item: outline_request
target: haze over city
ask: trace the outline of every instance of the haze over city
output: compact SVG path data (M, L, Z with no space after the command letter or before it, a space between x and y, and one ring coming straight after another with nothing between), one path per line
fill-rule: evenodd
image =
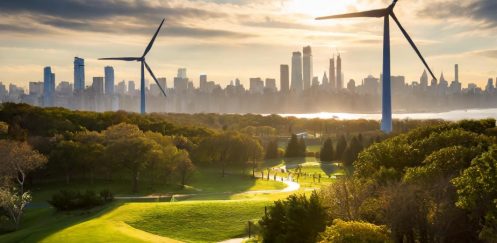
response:
M208 74L209 79L224 85L237 78L248 88L251 77L273 78L279 79L279 64L291 64L291 52L302 51L303 46L311 45L313 49L314 75L320 77L328 71L329 59L338 51L346 61L342 67L346 82L350 79L360 80L371 74L378 77L381 72L382 29L381 20L362 19L329 21L315 21L314 17L350 11L361 11L385 6L386 1L366 0L328 1L322 0L305 1L297 0L262 1L190 1L186 0L166 1L15 1L0 1L1 24L0 57L0 81L17 84L26 89L29 81L43 81L42 67L50 66L57 75L57 81L73 81L73 57L78 56L85 58L87 82L93 77L103 76L104 66L112 65L116 72L115 80L139 80L139 66L135 63L121 63L97 61L98 57L113 56L132 56L142 52L160 18L166 17L165 26L147 59L157 76L172 79L176 74L178 68L186 67L190 78L197 87L199 74ZM438 77L443 70L447 80L454 80L453 65L457 62L460 66L460 80L465 88L469 82L484 87L489 77L497 78L497 53L495 37L497 31L496 2L491 0L480 0L448 1L436 0L432 1L411 1L407 4L399 4L396 10L404 26L410 33ZM404 75L407 83L418 80L424 68L397 29L392 27L392 75Z

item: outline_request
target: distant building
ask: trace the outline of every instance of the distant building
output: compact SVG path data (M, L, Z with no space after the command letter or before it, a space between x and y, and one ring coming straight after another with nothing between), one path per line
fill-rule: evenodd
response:
M303 78L304 90L309 89L311 86L311 80L313 77L313 65L312 54L312 50L310 46L307 46L303 48Z
M84 60L83 58L75 57L74 60L74 91L79 92L84 91L85 87L85 65Z
M335 63L335 58L333 57L334 58L330 59L329 74L329 84L331 88L332 89L336 89L337 86L336 81Z
M95 95L96 95L100 96L104 94L104 77L93 77L92 89Z
M403 92L406 86L405 79L405 77L403 76L391 76L391 86L392 92L396 93Z
M115 90L118 94L124 95L126 92L127 90L126 83L124 80L120 82L116 85Z
M276 81L276 79L268 78L266 78L265 83L265 92L267 91L271 93L273 93L277 92Z
M105 94L108 95L113 95L114 93L114 82L115 84L114 68L111 66L107 66L104 68L105 80Z
M289 91L290 90L289 85L289 66L287 65L280 65L280 91L283 93L285 93Z
M177 78L180 78L187 79L187 69L185 68L179 68L177 74Z
M44 82L43 80L44 85L43 90L44 90L43 97L43 105L46 107L50 107L54 105L55 82L55 74L51 72L51 67L48 66L44 68Z
M13 84L9 84L9 95L11 98L18 99L23 95L25 94L24 89Z
M57 85L56 90L59 94L66 96L70 96L73 92L73 84L67 81L62 81Z
M291 79L291 90L298 92L300 92L303 90L302 77L302 56L300 52L293 52L292 56Z
M128 93L133 95L134 94L137 92L136 85L134 81L128 81Z
M495 91L494 83L493 82L493 78L489 78L487 82L487 84L485 88L485 91L491 93Z
M250 78L250 86L249 90L251 94L263 94L264 90L264 83L261 78Z
M421 77L420 78L420 86L422 90L426 90L428 86L428 76L426 71L425 69Z
M327 86L329 85L329 81L326 73L325 71L322 79L322 84L323 86Z
M0 98L2 98L6 96L7 96L8 93L5 85L1 82L0 83Z
M364 93L369 94L378 94L379 89L380 87L378 78L375 78L371 75L368 76L368 77L364 79L363 90Z
M347 84L347 89L350 91L355 91L356 86L355 81L354 79L350 79L348 83Z
M319 79L316 75L314 78L313 76L311 87L318 87L320 85L319 80Z
M160 85L164 90L165 92L167 89L167 79L164 77L160 77L162 78L158 78L158 81Z
M43 94L43 89L44 83L42 82L29 82L29 95L38 96L42 96Z
M336 84L337 89L341 89L343 88L343 84L342 67L342 62L340 54L339 53L337 59L336 76Z
M205 93L206 91L207 93L207 76L206 74L202 74L201 76L200 74L200 80L199 85L200 91Z

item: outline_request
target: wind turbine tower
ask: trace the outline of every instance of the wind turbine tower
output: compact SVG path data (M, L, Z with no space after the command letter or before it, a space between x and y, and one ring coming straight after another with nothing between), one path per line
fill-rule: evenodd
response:
M360 12L336 15L316 18L316 20L351 18L363 17L376 18L384 18L384 28L383 51L383 69L382 100L382 111L381 130L386 133L392 132L392 113L391 90L391 77L390 46L390 29L389 25L390 17L394 20L401 31L432 76L436 81L436 78L415 44L406 31L400 23L395 14L394 11L395 6L398 0L394 0L387 8Z

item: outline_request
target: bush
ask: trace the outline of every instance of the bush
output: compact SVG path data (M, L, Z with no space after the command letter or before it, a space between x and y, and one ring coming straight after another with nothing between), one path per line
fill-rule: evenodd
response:
M380 226L369 223L357 221L351 221L347 222L339 219L333 221L333 225L326 228L325 232L320 235L320 239L322 243L328 242L339 243L379 243L392 242L389 237L389 233L386 226Z
M60 211L65 211L81 209L87 209L102 205L113 200L113 194L108 190L102 190L98 196L94 191L88 190L83 193L76 191L71 191L61 190L60 192L53 195L51 200L47 201L55 208Z
M326 226L326 220L327 216L324 208L316 192L313 192L309 199L304 195L291 195L285 200L280 200L275 202L274 206L269 207L268 213L259 222L263 242L288 242L311 243L316 242L317 235L324 230Z

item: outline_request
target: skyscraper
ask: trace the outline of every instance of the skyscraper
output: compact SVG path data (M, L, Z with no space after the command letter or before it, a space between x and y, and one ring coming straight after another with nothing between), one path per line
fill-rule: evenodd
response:
M284 93L288 92L289 90L289 66L287 65L282 65L284 64L280 65L280 91Z
M113 95L114 93L114 86L115 80L114 75L114 71L113 67L109 66L107 66L104 68L105 80L105 94L108 95Z
M326 87L328 84L329 86L329 81L326 73L325 71L322 79L322 85Z
M293 52L292 59L292 67L291 73L292 71L291 82L291 88L293 91L300 92L303 90L302 77L302 56L300 52Z
M185 68L179 68L177 74L177 78L179 78L186 79L187 77L187 69Z
M200 82L199 87L201 92L206 92L207 90L207 75L205 74L201 74L200 77Z
M74 60L74 88L75 92L80 92L84 90L85 88L85 68L84 59L77 57L75 57Z
M458 64L455 64L455 81L458 82L459 82L459 68Z
M93 77L92 89L93 89L94 94L99 95L103 95L104 93L104 77Z
M336 81L335 64L335 60L334 55L332 59L330 59L329 74L329 84L332 89L335 89L336 87Z
M54 105L54 101L55 83L55 74L51 72L51 68L52 67L48 66L44 68L44 85L43 91L44 89L43 96L43 104L45 107L49 107Z
M128 93L132 95L136 92L136 85L134 81L128 81Z
M337 86L336 86L339 90L343 88L343 82L342 77L343 79L342 72L342 62L340 54L339 53L337 59L336 76L336 80Z
M313 77L313 69L312 54L312 50L310 46L307 46L303 48L303 80L304 88L305 90L310 88L311 86L311 81Z
M425 69L421 77L420 78L420 85L422 89L422 90L426 90L426 89L428 86L428 76L426 71Z

